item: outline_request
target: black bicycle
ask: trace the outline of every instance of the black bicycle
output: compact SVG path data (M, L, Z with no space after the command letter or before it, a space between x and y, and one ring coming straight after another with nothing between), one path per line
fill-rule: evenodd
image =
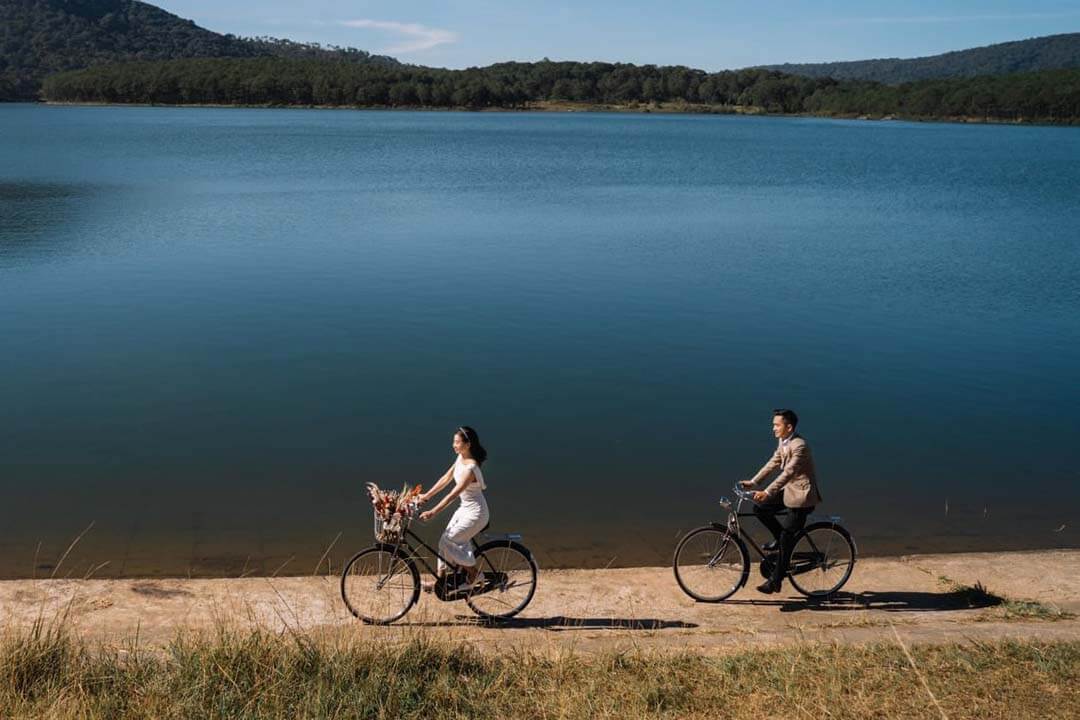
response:
M379 516L375 515L376 544L358 553L346 564L341 579L341 596L352 614L366 623L384 625L402 618L418 601L421 585L418 563L436 579L432 593L441 601L463 600L480 617L491 620L506 619L520 613L531 601L536 589L538 567L530 551L520 543L521 536L517 534L491 535L481 533L482 545L472 541L478 566L485 576L479 584L470 584L464 572L459 570L439 576L426 557L417 551L414 542L451 567L451 563L409 529L413 513L403 519L400 530L389 532Z
M759 566L762 577L771 578L778 554L764 551L740 525L739 518L753 516L754 512L741 512L743 502L752 502L752 495L736 486L734 491L738 501L733 510L732 502L724 497L719 503L729 513L726 523L716 522L690 531L679 542L674 552L673 565L675 577L681 589L696 600L704 602L720 602L730 597L748 582L750 564L748 543L761 558ZM839 517L830 516L806 525L796 536L787 576L797 591L808 597L825 598L839 591L851 576L856 558L856 546L848 530L841 525Z

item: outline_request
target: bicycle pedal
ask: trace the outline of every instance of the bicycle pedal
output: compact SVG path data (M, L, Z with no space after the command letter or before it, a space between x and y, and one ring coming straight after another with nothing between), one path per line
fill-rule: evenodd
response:
M470 587L459 587L457 588L453 588L446 591L443 597L443 601L453 601L467 598L470 594Z
M434 589L435 594L440 600L449 601L459 599L464 596L460 591L465 588L466 578L461 574L454 574L441 577L437 580Z

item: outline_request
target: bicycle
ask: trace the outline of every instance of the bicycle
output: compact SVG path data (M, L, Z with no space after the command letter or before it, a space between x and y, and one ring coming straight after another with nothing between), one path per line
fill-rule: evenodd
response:
M484 573L483 583L475 588L468 583L464 572L459 570L440 576L413 544L417 543L449 567L454 565L409 529L414 512L404 516L400 529L388 532L379 516L375 514L375 544L359 552L346 564L341 577L341 597L351 613L367 624L388 625L403 617L418 601L421 585L417 560L436 580L432 593L441 601L463 600L477 615L488 620L506 619L518 614L528 605L535 593L538 567L530 551L520 543L521 534L485 535L482 530L483 545L472 541L477 564Z
M743 502L752 500L752 494L736 486L734 491L739 500L733 509L731 500L722 497L720 504L729 513L726 523L714 522L690 531L677 544L673 559L673 568L676 580L681 589L691 597L702 602L720 602L729 598L747 583L750 566L749 543L761 558L760 571L763 577L770 578L778 555L764 551L741 526L739 518L753 516L754 512L741 512ZM841 517L829 516L805 526L795 537L787 576L796 590L805 596L815 598L827 598L841 589L850 577L856 560L856 546L848 530L841 525Z

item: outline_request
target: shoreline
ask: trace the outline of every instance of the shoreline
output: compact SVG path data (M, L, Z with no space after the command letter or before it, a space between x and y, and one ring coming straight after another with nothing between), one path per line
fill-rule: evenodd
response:
M20 104L36 104L61 107L150 107L164 108L337 110L395 112L542 113L587 113L685 115L733 115L778 118L792 118L880 122L895 122L985 125L999 125L1045 127L1080 127L1080 118L1071 118L1066 121L1054 121L1050 118L1020 119L968 116L910 116L890 114L878 116L867 114L772 113L759 106L724 106L665 103L641 105L593 104L548 101L529 103L522 107L489 107L477 108L465 106L444 107L438 106L371 106L337 105L270 104L156 103L86 102L41 100L43 101L16 101Z
M369 533L359 533L359 538L339 538L328 545L315 543L302 547L294 543L284 542L260 555L237 553L229 543L199 540L198 555L187 557L179 548L191 548L191 539L179 538L164 545L152 542L142 554L132 554L118 543L119 539L84 536L68 548L71 537L46 547L9 547L8 562L0 564L0 583L42 581L47 579L122 581L153 580L221 580L291 576L308 576L318 563L320 573L338 572L353 555L371 545ZM611 569L628 570L668 567L678 539L691 527L680 529L667 546L618 552L613 547L580 545L571 540L570 545L551 548L530 541L534 536L526 531L525 540L542 570L588 572ZM961 542L946 536L915 545L904 539L889 540L855 535L858 560L895 560L916 556L955 557L969 555L1080 552L1080 545L1061 543L1050 545L1001 538L998 542ZM163 557L188 558L161 561Z
M406 617L390 627L365 626L350 615L341 601L339 579L335 574L282 577L214 579L0 580L0 607L9 630L26 630L42 618L61 618L82 638L109 643L124 642L135 636L152 645L166 644L185 631L205 632L224 627L240 630L262 629L273 632L355 632L396 641L414 637L419 632L488 649L505 648L508 643L532 650L580 649L602 651L627 646L717 654L747 648L785 646L808 641L849 644L870 643L891 627L912 642L931 644L1017 638L1053 641L1080 640L1080 550L942 554L859 559L848 585L833 601L810 602L786 585L780 595L764 596L753 589L759 580L755 565L749 583L724 604L697 603L680 591L669 567L578 570L541 570L535 599L518 618L501 625L480 625L464 603L443 603L424 593Z

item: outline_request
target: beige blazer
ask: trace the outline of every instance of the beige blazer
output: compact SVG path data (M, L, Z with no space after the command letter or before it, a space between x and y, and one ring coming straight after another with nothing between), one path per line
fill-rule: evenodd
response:
M810 450L805 440L795 433L786 445L781 441L772 457L751 480L752 485L758 486L772 471L781 470L780 474L764 489L771 499L783 489L783 505L794 508L815 506L823 501L818 490L815 469Z

